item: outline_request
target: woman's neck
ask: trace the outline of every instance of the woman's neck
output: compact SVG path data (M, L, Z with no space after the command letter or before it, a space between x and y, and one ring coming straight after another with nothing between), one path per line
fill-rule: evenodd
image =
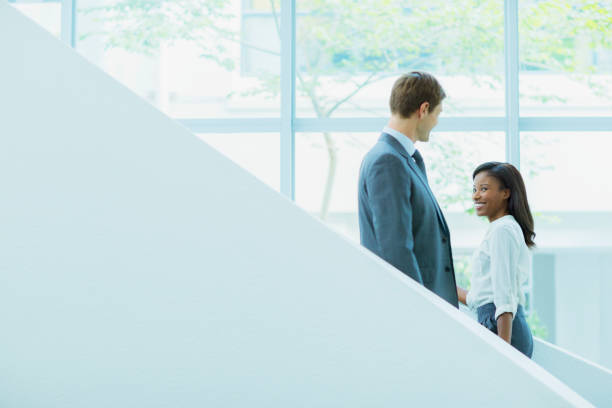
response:
M503 211L505 212L501 212L493 216L488 217L490 223L491 223L505 216L510 215L508 211Z

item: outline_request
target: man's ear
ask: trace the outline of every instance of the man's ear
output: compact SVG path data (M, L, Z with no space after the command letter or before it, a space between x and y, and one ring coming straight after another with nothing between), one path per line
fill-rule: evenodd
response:
M421 118L426 115L429 111L430 104L426 101L427 102L423 102L419 108L419 118Z

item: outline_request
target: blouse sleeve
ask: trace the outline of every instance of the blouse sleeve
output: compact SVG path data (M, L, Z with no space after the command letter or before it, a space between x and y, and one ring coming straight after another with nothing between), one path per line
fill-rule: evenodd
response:
M516 314L518 303L518 296L514 282L517 278L519 253L519 248L513 237L511 230L504 227L500 227L493 231L489 239L490 249L489 247L490 255L491 281L496 309L495 314L495 320L502 314L507 312L512 313L513 319Z

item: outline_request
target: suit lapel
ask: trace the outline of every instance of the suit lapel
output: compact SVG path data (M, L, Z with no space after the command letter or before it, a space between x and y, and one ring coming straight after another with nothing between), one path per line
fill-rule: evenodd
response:
M434 205L439 219L443 227L448 236L449 230L442 212L433 194L425 177L418 166L413 159L404 148L393 136L383 133L379 139L381 141L388 143L396 152L405 157L409 166L415 173L425 188Z
M428 183L424 176L420 170L417 164L411 159L408 159L408 163L411 168L417 175L420 180L425 187L427 191L429 196L432 200L434 204L437 214L441 222L446 233L448 234L448 227L445 220L438 203L430 188Z

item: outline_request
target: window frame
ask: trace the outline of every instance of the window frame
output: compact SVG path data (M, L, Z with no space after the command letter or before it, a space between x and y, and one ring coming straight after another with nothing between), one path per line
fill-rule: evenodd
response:
M285 0L282 4L280 16L281 26L281 108L280 117L251 119L245 118L207 119L197 117L177 120L195 133L243 133L280 132L280 179L281 193L295 200L295 132L379 132L387 121L387 117L357 118L304 118L296 117L296 88L295 84L296 68L296 0ZM448 132L481 131L505 131L505 160L520 169L520 133L530 131L548 132L563 131L609 131L612 127L612 116L584 117L557 117L537 116L521 117L519 107L519 21L517 0L504 0L505 115L497 117L441 117L436 130ZM61 2L61 39L74 49L76 41L77 0L8 0L12 3L30 3Z

